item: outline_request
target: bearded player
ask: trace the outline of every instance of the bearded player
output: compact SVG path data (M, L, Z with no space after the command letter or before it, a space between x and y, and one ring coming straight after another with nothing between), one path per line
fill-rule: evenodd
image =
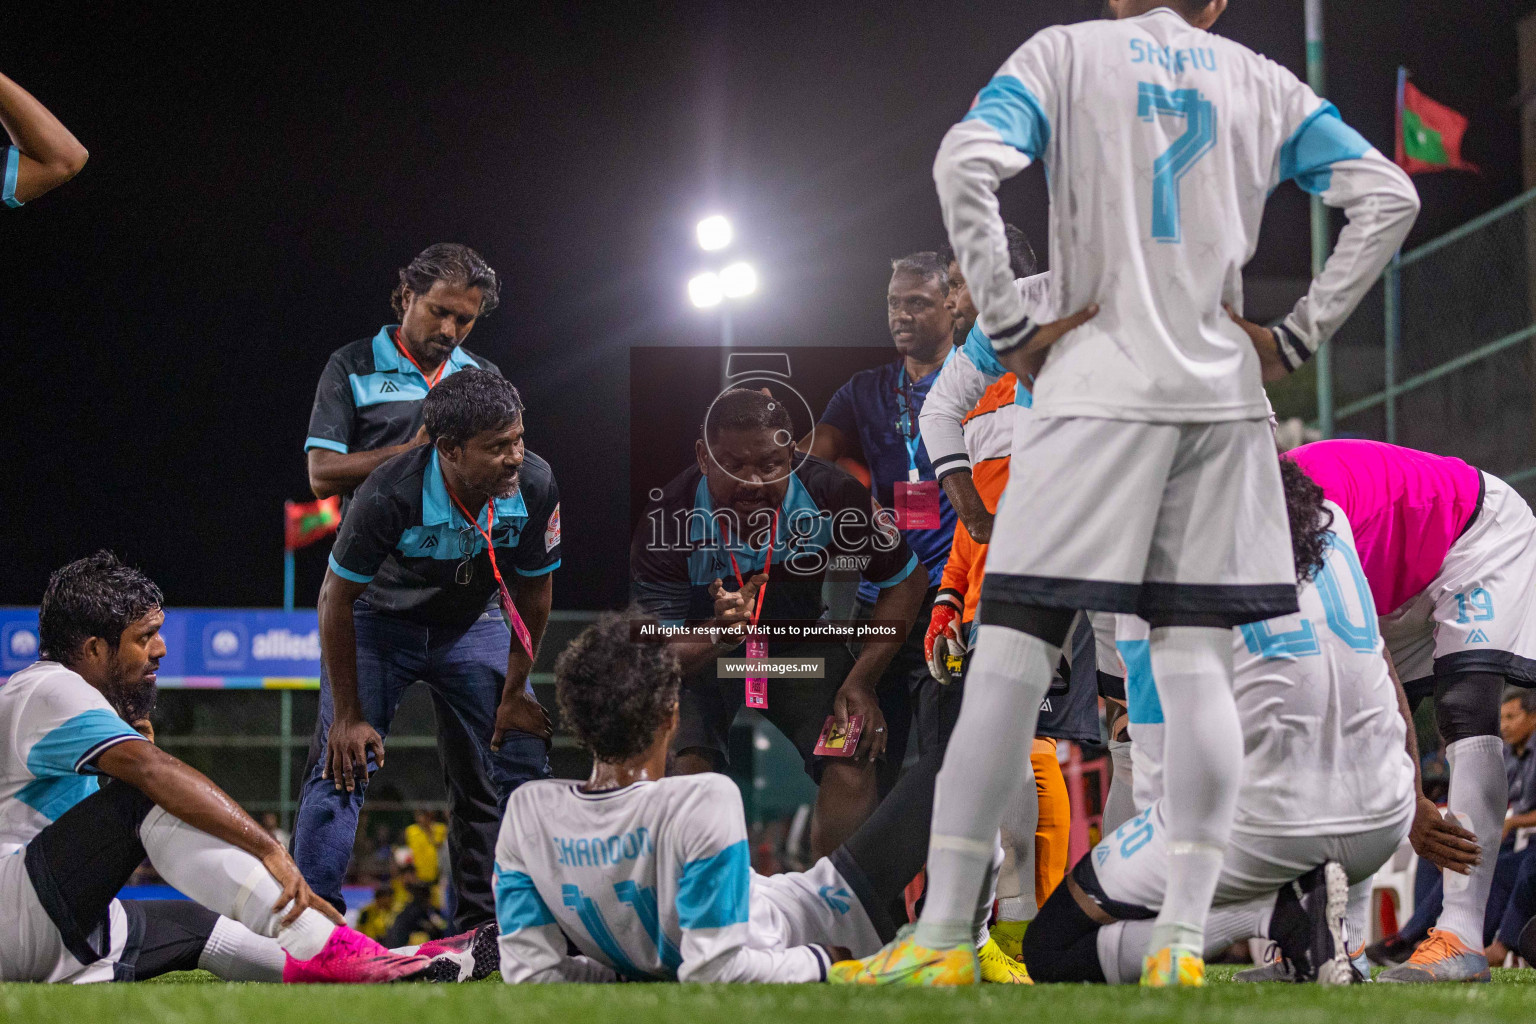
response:
M1076 608L1139 614L1151 624L1149 656L1167 718L1167 886L1146 959L1147 985L1199 983L1206 919L1231 831L1243 756L1232 687L1231 627L1297 611L1295 578L1262 377L1278 378L1300 366L1351 313L1406 235L1419 207L1411 182L1290 72L1209 31L1227 0L1108 0L1114 19L1045 29L1012 55L941 145L934 171L949 237L999 362L1026 380L1025 356L1048 351L1034 388L1034 414L1020 425L1009 486L994 531L966 700L939 782L929 855L929 894L916 932L869 963L877 982L964 985L977 977L968 921L986 874L1000 813L1021 779L996 751L1025 748ZM1348 212L1334 255L1301 302L1275 331L1250 325L1260 349L1222 311L1241 304L1241 269L1254 252L1267 194L1287 179ZM996 193L1000 182L1043 160L1051 193L1050 265L1055 322L1032 319L1013 280Z

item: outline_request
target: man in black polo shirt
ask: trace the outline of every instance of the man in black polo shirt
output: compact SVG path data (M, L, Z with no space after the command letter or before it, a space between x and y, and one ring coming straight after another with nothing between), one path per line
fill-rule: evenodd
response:
M479 367L500 374L495 364L460 347L480 317L498 306L499 286L495 272L474 249L456 243L439 243L428 247L399 272L399 283L390 299L400 323L383 326L376 335L346 345L332 353L317 388L305 449L311 488L318 498L351 494L377 466L410 448L428 442L422 426L421 403L435 383L466 367Z
M353 342L333 352L318 384L305 448L311 488L318 498L341 494L346 502L372 470L394 456L426 442L421 406L432 385L469 366L500 373L494 363L461 347L479 317L497 308L500 284L494 270L472 248L452 242L430 245L401 270L390 302L400 323L383 326L374 336ZM498 793L482 769L475 741L439 692L432 690L439 754L450 804L449 827L450 865L460 863L464 841L475 842L465 824L495 814ZM491 906L471 904L458 909L457 919L464 931L491 917ZM308 771L314 770L326 739L321 722L311 744ZM459 894L459 872L455 869L451 895Z
M323 665L318 756L304 783L295 831L294 857L315 892L341 906L340 885L350 855L368 776L384 763L384 739L402 692L416 680L425 680L459 724L474 756L466 760L494 783L501 806L454 808L451 866L459 895L458 925L470 927L494 917L490 880L501 811L511 790L527 779L546 776L550 723L527 682L550 611L551 573L560 563L559 495L548 463L524 447L521 399L511 384L490 371L469 367L437 383L421 407L429 444L413 447L373 471L355 493L332 552L318 605Z
M900 622L904 639L926 594L928 579L899 531L876 520L869 491L833 464L794 449L791 420L784 405L761 391L735 389L719 397L708 412L693 465L653 494L631 545L631 577L635 601L665 624L704 623L716 617L715 597L721 579L756 594L753 576L767 575L759 622L813 621L823 618L822 585L829 566L854 567L877 590L871 619ZM820 790L812 830L812 855L823 856L844 841L873 810L876 797L872 760L883 754L888 736L875 685L902 641L865 642L856 660L843 642L768 643L770 657L825 658L824 679L768 678L766 717L796 746ZM679 774L721 769L727 762L727 732L744 699L744 680L718 678L714 659L731 649L680 639L676 645L687 677L680 701L680 725L673 745ZM857 759L820 759L813 752L827 715L864 716Z

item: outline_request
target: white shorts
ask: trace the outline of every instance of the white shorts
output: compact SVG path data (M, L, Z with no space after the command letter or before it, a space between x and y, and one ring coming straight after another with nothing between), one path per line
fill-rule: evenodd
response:
M1502 480L1483 472L1484 494L1476 519L1448 550L1440 571L1426 589L1380 621L1381 634L1404 683L1467 672L1493 672L1521 685L1536 685L1536 517L1524 499Z
M1212 904L1231 905L1266 895L1329 860L1342 864L1351 884L1372 877L1392 856L1407 835L1413 812L1412 804L1405 804L1402 818L1387 825L1374 825L1359 832L1329 835L1267 835L1233 829ZM1140 917L1161 908L1166 889L1168 865L1167 838L1163 799L1156 802L1100 842L1089 855L1100 892L1090 892L1110 915L1122 919ZM1083 873L1074 876L1083 885Z
M1007 487L998 509L987 560L981 619L997 614L1000 605L1082 609L1140 614L1144 619L1167 614L1223 615L1233 626L1297 611L1296 579L1277 453L1265 420L1175 424L1073 417L1020 417Z
M66 948L60 932L39 901L25 866L24 850L0 856L0 909L5 924L0 927L0 982L18 981L78 984L113 981L128 940L128 921L121 904L115 900L110 904L106 956L85 966Z
M806 872L752 876L751 905L752 941L759 948L781 949L810 944L845 947L856 957L868 956L879 950L883 943L853 890L827 858L821 858Z

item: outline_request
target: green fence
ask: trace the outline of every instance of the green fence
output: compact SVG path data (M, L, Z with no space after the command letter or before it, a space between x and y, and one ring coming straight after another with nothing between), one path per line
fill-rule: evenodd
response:
M1343 403L1334 410L1336 436L1369 437L1462 458L1528 491L1536 487L1536 281L1530 256L1536 233L1536 190L1532 190L1444 235L1396 258L1357 317L1351 333L1340 332L1343 352L1336 390ZM1362 339L1378 302L1385 326L1380 338Z

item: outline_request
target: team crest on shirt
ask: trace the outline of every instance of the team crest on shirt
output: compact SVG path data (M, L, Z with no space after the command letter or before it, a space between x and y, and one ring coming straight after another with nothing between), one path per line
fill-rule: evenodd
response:
M547 553L560 543L561 534L560 509L558 501L549 519L544 535L545 548Z
M822 885L819 890L819 895L832 910L840 914L846 914L851 905L852 896L845 888L828 885Z

